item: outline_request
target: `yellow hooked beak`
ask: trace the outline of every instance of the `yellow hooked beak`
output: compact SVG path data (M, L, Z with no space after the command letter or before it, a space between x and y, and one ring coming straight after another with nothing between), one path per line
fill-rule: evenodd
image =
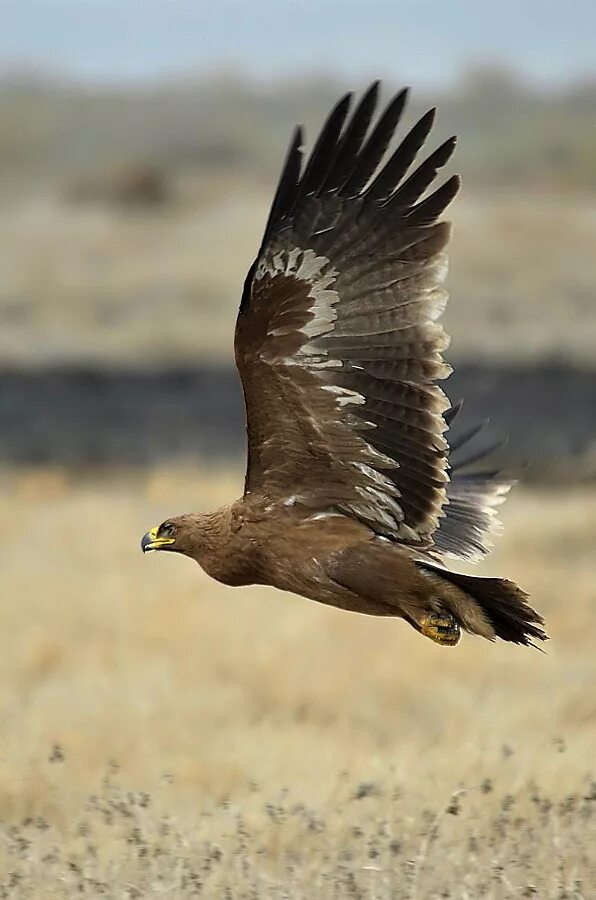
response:
M161 549L168 545L175 543L175 538L171 537L158 537L158 525L146 533L143 537L141 543L141 548L144 553L150 551Z

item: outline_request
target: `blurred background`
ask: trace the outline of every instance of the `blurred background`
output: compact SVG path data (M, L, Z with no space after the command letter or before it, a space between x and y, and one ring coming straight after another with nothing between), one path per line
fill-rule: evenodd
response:
M159 799L167 815L192 820L221 842L239 815L252 815L274 877L288 846L296 854L302 820L273 841L274 814L262 812L284 790L314 811L305 826L328 817L327 856L311 870L343 865L347 824L361 816L337 805L356 797L371 805L358 828L368 835L402 797L401 826L419 857L419 827L460 789L478 798L465 828L482 832L487 796L523 793L528 810L536 810L530 782L554 797L586 795L596 737L596 562L596 7L586 0L569 3L408 0L220 0L5 0L0 31L0 580L0 818L13 822L41 815L51 827L27 838L37 846L67 834L102 777L105 807L117 803L104 771ZM346 88L361 91L381 76L386 97L406 83L413 88L403 128L435 104L439 112L430 147L454 132L460 137L453 170L463 175L463 190L450 211L454 227L446 320L455 372L445 386L452 401L464 397L463 425L491 416L489 435L510 437L499 456L523 481L503 510L505 533L480 572L514 578L529 591L553 638L547 656L469 639L453 652L430 645L401 623L352 616L258 588L237 592L213 584L189 560L140 556L140 535L169 514L214 506L240 495L244 460L243 409L231 343L243 278L258 246L290 130L302 121L310 143L330 106ZM39 892L42 853L21 855L12 838L1 847L6 869ZM226 847L202 881L216 891L245 872L217 874L220 860L253 852ZM109 851L136 871L125 829ZM418 867L414 890L435 889L435 873ZM384 853L395 871L402 859L385 832Z

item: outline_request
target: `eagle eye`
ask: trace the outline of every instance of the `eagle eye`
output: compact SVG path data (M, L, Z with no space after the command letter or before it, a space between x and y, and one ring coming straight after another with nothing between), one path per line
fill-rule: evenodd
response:
M175 526L169 522L165 522L160 525L157 535L159 537L174 537L176 530Z

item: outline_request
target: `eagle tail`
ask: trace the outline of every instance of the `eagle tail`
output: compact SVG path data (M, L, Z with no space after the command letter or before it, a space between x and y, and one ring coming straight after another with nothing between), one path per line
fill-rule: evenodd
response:
M527 646L536 646L532 640L544 641L549 639L542 627L544 620L527 602L528 595L514 583L504 579L464 575L426 564L419 564L419 569L436 583L438 595L442 603L455 618L464 630L481 635L491 640L498 639Z

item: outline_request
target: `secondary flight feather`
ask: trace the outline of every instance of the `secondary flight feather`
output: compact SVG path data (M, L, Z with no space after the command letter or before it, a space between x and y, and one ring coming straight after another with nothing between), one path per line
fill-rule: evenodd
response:
M446 302L448 224L440 218L460 188L456 175L436 186L435 179L456 147L452 137L415 165L435 119L431 109L397 142L395 138L408 93L401 90L375 119L380 85L374 83L349 115L354 96L346 94L332 110L305 163L301 128L292 136L259 251L245 281L235 333L235 354L245 396L248 444L247 468L243 498L214 512L177 515L144 535L143 550L167 550L191 556L211 575L226 584L267 584L345 609L405 619L421 633L445 646L458 643L462 630L524 644L546 639L541 620L517 585L502 579L465 576L446 570L445 557L475 559L487 552L497 520L495 510L511 485L499 472L469 472L453 453L474 437L476 428L449 446L450 427L460 407L451 407L439 384L452 371L442 356L450 342L439 320Z

